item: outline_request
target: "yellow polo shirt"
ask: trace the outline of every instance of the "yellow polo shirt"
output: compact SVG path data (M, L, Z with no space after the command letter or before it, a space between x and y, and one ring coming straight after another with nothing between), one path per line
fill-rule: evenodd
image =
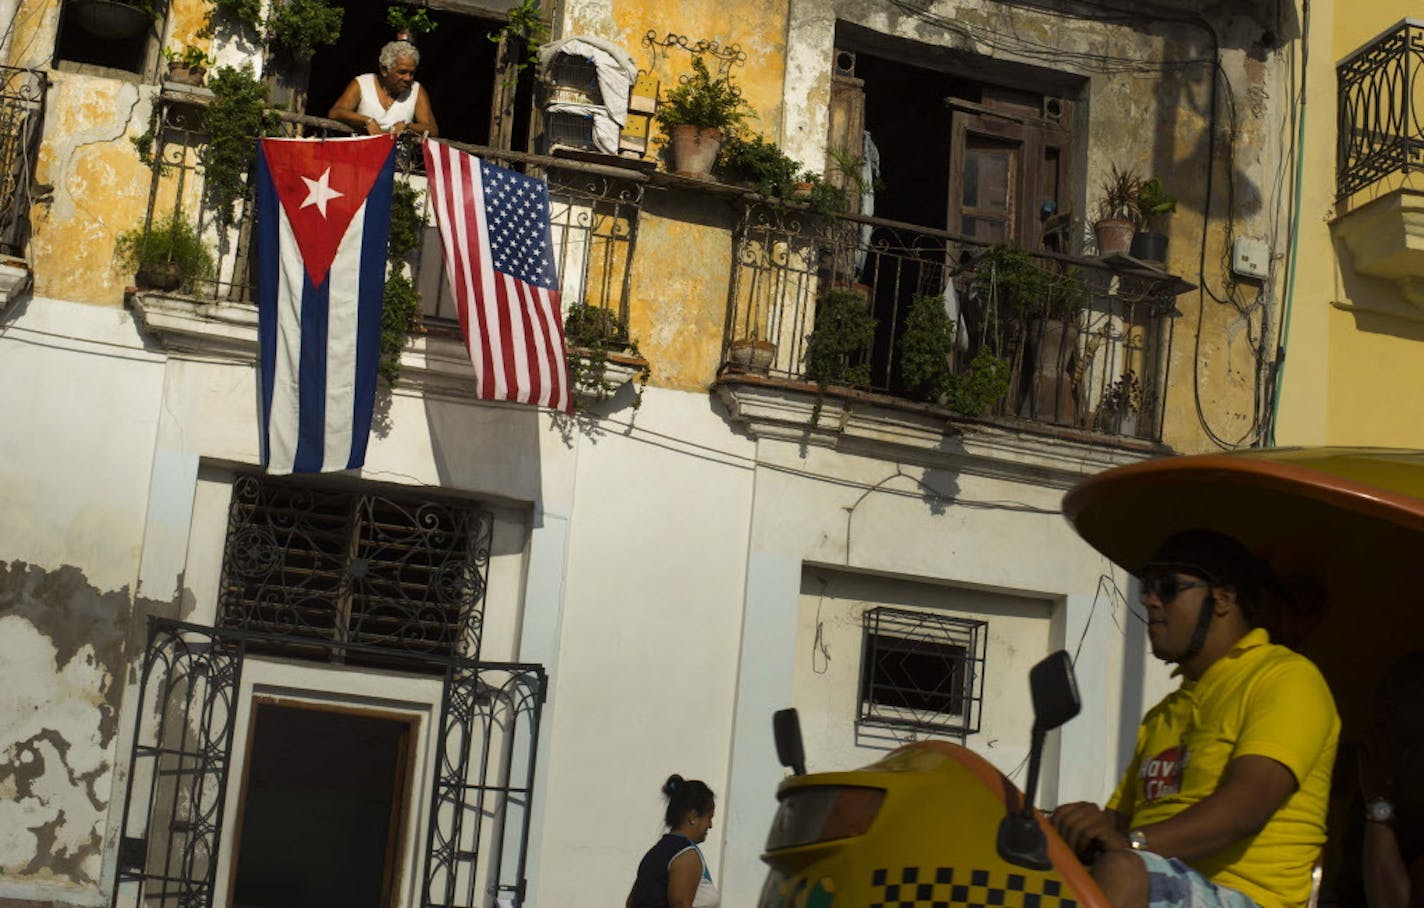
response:
M1134 758L1107 807L1129 817L1132 828L1164 821L1214 792L1230 760L1249 754L1273 758L1292 772L1299 787L1259 833L1221 852L1189 864L1215 883L1240 890L1264 908L1305 905L1309 895L1311 870L1325 840L1328 797L1340 723L1329 688L1319 671L1308 659L1283 646L1271 644L1265 629L1254 629L1196 682L1186 680L1145 715L1139 730Z

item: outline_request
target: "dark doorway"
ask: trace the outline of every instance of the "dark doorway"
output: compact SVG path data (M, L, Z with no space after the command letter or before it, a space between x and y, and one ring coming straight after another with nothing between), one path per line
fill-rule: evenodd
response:
M434 9L425 10L438 27L417 39L421 58L416 78L428 95L442 137L474 144L491 145L491 113L499 78L496 44L487 37L504 26L502 21ZM364 0L336 0L345 10L340 39L336 45L320 49L313 55L308 90L307 113L323 117L354 76L376 71L380 49L395 36L386 20L387 4ZM512 148L524 149L528 132L531 67L518 74L520 92L516 100Z
M237 861L233 903L240 908L382 908L395 904L393 896L402 817L407 799L412 722L362 713L287 706L257 700L239 820Z

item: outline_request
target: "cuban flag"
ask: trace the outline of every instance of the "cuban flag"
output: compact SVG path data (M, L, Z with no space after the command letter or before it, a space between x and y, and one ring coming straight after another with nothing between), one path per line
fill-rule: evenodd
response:
M262 139L257 160L260 373L262 396L262 460L269 473L321 472L360 468L364 463L375 397L396 143L393 135L335 139Z

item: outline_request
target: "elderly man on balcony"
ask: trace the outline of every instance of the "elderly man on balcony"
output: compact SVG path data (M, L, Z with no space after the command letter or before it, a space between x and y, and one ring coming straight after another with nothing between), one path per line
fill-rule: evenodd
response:
M359 75L350 83L330 109L328 117L371 135L409 131L431 136L438 135L438 128L431 107L428 95L414 78L420 59L419 51L411 42L397 40L386 44L379 53L377 72Z

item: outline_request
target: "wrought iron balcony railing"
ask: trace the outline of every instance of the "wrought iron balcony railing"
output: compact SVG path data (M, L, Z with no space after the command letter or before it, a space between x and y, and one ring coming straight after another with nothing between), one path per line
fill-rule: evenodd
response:
M550 184L553 241L557 255L563 300L610 310L626 323L631 273L643 187L634 172L558 158L454 144L499 164L543 172ZM254 303L256 273L252 232L255 226L255 204L249 175L246 195L237 200L230 227L222 227L203 175L205 93L165 91L151 138L152 181L144 228L145 234L169 223L174 211L181 212L214 257L212 275L191 280L181 294L203 300ZM401 141L397 178L416 190L423 235L408 262L426 324L455 321L455 306L443 274L440 244L418 144ZM285 135L325 137L352 133L344 124L323 118L279 113Z
M40 137L47 81L45 73L37 70L0 66L0 254L21 255L28 239L29 227L29 210L35 194L34 167Z
M749 205L737 234L725 342L724 375L761 375L768 379L864 390L939 405L962 415L1019 418L1039 423L1153 440L1160 439L1176 293L1190 286L1169 274L1123 257L1107 261L989 246L943 231L859 216L823 217L805 209L760 202Z
M1344 59L1337 66L1338 102L1337 197L1343 198L1367 188L1390 175L1424 169L1424 86L1418 85L1424 65L1424 20L1405 19Z

